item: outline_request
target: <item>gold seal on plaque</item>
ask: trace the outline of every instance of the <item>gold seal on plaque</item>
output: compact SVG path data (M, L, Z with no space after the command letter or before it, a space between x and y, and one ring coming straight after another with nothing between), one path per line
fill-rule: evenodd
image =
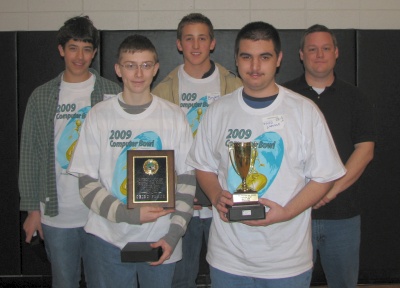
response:
M159 165L157 161L153 159L149 159L144 162L143 167L144 172L148 175L152 175L156 174L159 168Z

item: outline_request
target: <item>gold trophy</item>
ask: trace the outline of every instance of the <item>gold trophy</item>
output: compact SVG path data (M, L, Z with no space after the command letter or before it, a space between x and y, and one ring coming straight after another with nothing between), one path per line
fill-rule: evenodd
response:
M248 187L246 180L249 174L254 168L254 164L257 157L257 142L229 142L229 154L232 165L235 171L242 179L242 183L233 194L233 206L228 206L228 211L227 218L231 221L239 221L248 220L265 219L265 207L258 202L258 192L253 189Z

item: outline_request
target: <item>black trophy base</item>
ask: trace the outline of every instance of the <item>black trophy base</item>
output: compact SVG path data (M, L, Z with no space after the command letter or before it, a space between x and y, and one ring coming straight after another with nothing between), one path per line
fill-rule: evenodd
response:
M228 211L227 216L228 220L233 222L238 221L253 220L257 220L264 219L265 217L265 206L259 203L255 204L248 204L236 205L228 208Z
M121 251L121 262L153 262L158 261L162 254L162 247L153 248L149 245L154 242L128 242L125 246Z

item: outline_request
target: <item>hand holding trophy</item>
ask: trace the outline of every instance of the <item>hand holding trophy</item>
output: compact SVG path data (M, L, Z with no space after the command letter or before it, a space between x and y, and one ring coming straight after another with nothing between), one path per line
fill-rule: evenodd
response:
M257 142L229 142L229 154L232 165L236 173L241 177L242 181L241 187L238 188L233 194L233 206L229 206L227 217L230 221L239 221L248 220L265 219L265 207L258 202L258 192L253 189L248 187L246 180L249 173L253 170L255 161L257 156Z

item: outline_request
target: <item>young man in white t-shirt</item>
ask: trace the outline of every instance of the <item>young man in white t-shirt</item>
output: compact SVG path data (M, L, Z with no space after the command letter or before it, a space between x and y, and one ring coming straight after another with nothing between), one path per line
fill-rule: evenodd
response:
M244 86L211 105L199 126L197 134L186 162L196 168L197 180L213 204L214 219L211 226L207 258L210 265L212 288L233 287L247 288L254 287L289 287L308 288L311 280L312 262L311 227L310 214L311 206L319 201L330 188L334 180L344 175L346 171L338 155L324 118L316 105L304 97L275 83L276 69L280 66L282 55L279 34L272 25L262 22L253 22L244 26L237 35L235 46L235 59ZM255 163L248 178L258 193L260 203L265 206L266 214L265 219L237 222L229 222L226 216L228 212L227 206L233 206L232 194L241 184L241 179L235 172L229 159L228 146L230 142L257 142L257 150Z
M171 102L178 104L185 113L194 137L196 135L198 126L209 105L224 95L232 92L243 85L241 80L233 73L210 59L210 52L215 49L216 41L212 23L207 17L199 13L191 13L182 18L178 25L176 42L178 50L182 53L184 63L175 68L169 75L154 88L153 93ZM200 255L204 236L207 245L210 226L212 219L212 210L206 205L210 203L202 203L203 205L196 205L193 217L183 238L183 259L176 264L173 288L197 288L196 281L199 269ZM196 195L205 195L201 188L197 185Z
M79 196L78 179L65 173L71 158L83 123L88 112L92 106L106 98L108 94L118 93L121 89L119 85L102 77L93 69L89 68L96 53L99 42L99 33L88 16L79 16L68 19L59 30L57 36L58 48L60 55L64 59L65 69L60 75L35 89L28 101L21 136L19 175L20 207L21 211L28 211L28 215L23 225L26 236L25 241L29 243L37 232L37 237L44 239L47 255L51 264L52 276L52 287L78 287L81 279L81 257L83 260L86 281L89 286L92 279L91 258L87 256L86 234L83 228L86 222L89 211L82 202Z
M184 114L179 107L150 93L150 85L159 68L158 57L154 46L145 36L133 35L126 38L120 45L118 62L115 66L115 71L122 80L124 85L123 92L107 101L95 106L88 115L81 131L80 139L76 148L69 172L79 174L80 193L84 202L90 209L89 218L84 230L92 235L90 239L91 255L97 263L97 278L96 287L139 287L171 287L172 279L176 261L181 259L181 239L192 216L195 180L192 168L184 163L192 141L192 135ZM164 209L160 207L144 206L127 210L127 193L126 189L127 169L127 151L132 149L147 150L175 150L175 169L177 176L175 199L175 209ZM159 260L154 262L121 262L120 251L129 242L153 242L152 248L161 247L163 252Z

